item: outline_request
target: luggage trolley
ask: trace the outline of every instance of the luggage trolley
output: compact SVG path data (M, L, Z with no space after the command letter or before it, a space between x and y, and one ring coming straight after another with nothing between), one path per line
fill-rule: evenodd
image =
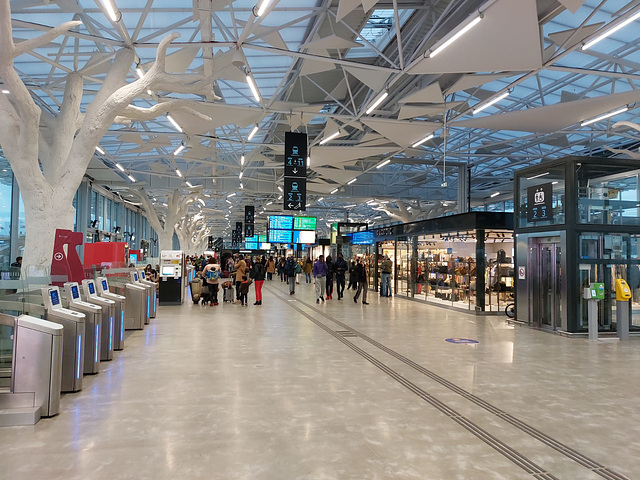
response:
M102 318L102 307L81 300L79 287L77 282L66 282L63 286L66 298L68 308L73 311L77 311L85 315L85 331L84 374L95 374L99 373L100 354L101 348Z
M116 304L115 327L114 350L122 350L124 347L125 313L126 309L127 297L114 293L110 292L106 277L96 277L96 285L99 296L106 299L113 300Z
M59 290L57 286L41 288L46 314L46 319L51 322L57 323L63 326L63 348L61 392L75 392L82 389L82 379L85 345L85 315L79 312L63 308L61 302Z
M107 299L98 297L94 281L90 279L84 279L82 283L84 298L85 301L102 307L102 320L101 353L100 357L102 361L108 361L113 359L114 343L114 338L115 334L114 329L115 302Z

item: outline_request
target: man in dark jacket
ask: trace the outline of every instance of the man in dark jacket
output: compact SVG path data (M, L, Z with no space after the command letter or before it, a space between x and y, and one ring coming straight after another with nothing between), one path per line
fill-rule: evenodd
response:
M334 264L330 255L327 255L326 260L327 269L326 282L326 299L332 299L333 287L334 268Z
M342 299L344 295L345 283L345 276L348 269L348 264L344 259L342 254L340 253L334 265L335 276L336 280L336 288L338 296L338 300Z
M367 274L366 269L361 259L359 257L355 269L355 274L358 285L358 289L356 294L354 297L354 303L357 303L359 295L362 291L362 305L368 305L366 300L367 296Z
M286 275L289 286L290 295L295 295L295 271L296 263L291 255L287 260L284 266L284 274Z

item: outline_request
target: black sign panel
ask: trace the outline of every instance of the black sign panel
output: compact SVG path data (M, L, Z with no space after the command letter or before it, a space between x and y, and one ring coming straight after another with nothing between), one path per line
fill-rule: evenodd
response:
M255 207L252 205L249 205L245 206L245 213L244 222L247 224L252 224L254 223L255 213Z
M302 179L293 177L285 177L284 182L284 210L302 211L306 211L306 179Z
M527 222L552 221L552 192L553 188L552 183L546 183L541 185L529 187L527 189Z
M233 231L232 232L232 248L237 248L238 246L239 241L238 240L238 234L235 230Z
M285 153L284 157L285 165L284 177L289 177L306 178L307 174L306 170L307 160L307 135L302 133L285 132Z
M243 226L242 222L236 222L236 226L235 231L241 235L242 233Z
M254 235L254 224L252 223L246 223L244 227L245 229L245 234L244 232L245 238L246 238L255 236Z

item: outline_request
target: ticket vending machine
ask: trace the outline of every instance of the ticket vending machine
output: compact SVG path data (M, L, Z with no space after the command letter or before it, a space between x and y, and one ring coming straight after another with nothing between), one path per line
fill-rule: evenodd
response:
M99 296L107 299L112 300L116 303L115 328L114 350L122 350L124 347L125 313L126 309L126 303L127 297L113 293L110 293L106 277L96 277L96 284Z
M34 399L33 405L40 408L40 416L45 417L56 416L59 412L61 390L64 390L61 384L63 345L63 327L60 323L43 320L27 315L22 315L15 320L13 356L12 363L11 394L18 394L34 393Z
M84 279L82 283L84 298L86 302L102 307L102 324L101 347L101 353L100 357L101 361L108 361L113 359L115 328L115 323L114 319L115 313L115 302L98 296L94 280L88 279Z
M183 304L185 287L187 283L184 277L184 255L182 251L174 250L162 250L160 256L160 263L159 305L179 305Z
M102 318L102 307L81 300L79 287L77 282L67 282L63 285L67 303L67 307L71 310L82 312L85 316L85 337L84 368L84 374L95 374L99 373L100 356L101 348Z
M153 297L153 289L150 285L144 284L140 282L140 277L138 271L131 271L130 274L131 282L135 285L142 287L146 290L146 304L145 324L148 324L151 317L152 312L152 308L151 304Z
M41 288L46 315L46 320L63 325L63 351L61 385L61 392L74 392L82 389L82 384L85 346L85 315L79 312L63 308L61 302L59 288L54 286Z
M147 280L144 270L142 269L138 270L138 278L140 284L151 287L152 291L150 315L151 318L155 318L157 311L157 290L158 286L156 282L154 282Z

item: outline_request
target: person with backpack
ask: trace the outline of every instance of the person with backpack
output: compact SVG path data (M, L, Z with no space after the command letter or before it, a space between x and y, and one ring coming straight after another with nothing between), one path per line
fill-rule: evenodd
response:
M289 286L289 290L291 296L295 294L295 272L297 264L291 255L286 261L283 270L284 274L287 278Z
M326 281L326 300L332 299L333 288L334 282L334 265L331 256L327 254L326 261L327 268Z
M255 261L253 266L252 273L252 277L254 281L255 289L256 301L253 305L262 305L262 288L265 280L265 276L266 270L263 262Z
M210 306L218 306L218 293L219 287L220 269L220 265L216 264L214 257L209 257L205 266L202 273L206 279L207 285L209 289L210 301Z
M355 274L358 286L358 288L355 296L353 297L354 303L358 303L358 298L362 292L362 305L368 305L367 298L367 271L365 266L362 260L358 257L357 262L355 269Z

